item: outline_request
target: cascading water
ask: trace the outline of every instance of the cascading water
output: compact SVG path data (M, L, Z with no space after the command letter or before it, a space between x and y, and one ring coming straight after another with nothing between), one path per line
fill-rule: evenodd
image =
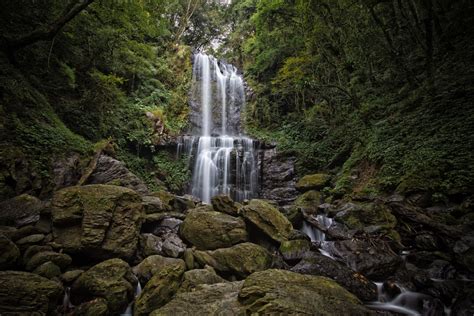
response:
M191 116L194 127L194 133L200 136L183 136L178 148L178 155L186 154L190 159L190 166L193 170L192 174L191 193L208 204L213 196L220 194L228 194L238 201L255 197L257 190L258 173L257 162L257 143L250 138L241 136L240 123L240 111L245 104L245 92L243 80L234 66L219 61L214 57L198 52L194 57L191 102L193 112Z

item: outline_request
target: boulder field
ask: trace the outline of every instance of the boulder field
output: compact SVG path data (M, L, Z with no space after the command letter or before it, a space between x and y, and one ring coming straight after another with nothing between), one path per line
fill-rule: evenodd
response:
M397 293L397 283L418 291L424 287L424 293L441 306L451 300L454 311L469 311L471 297L455 290L458 286L457 275L472 268L469 255L473 248L471 234L462 235L463 227L443 224L423 215L416 206L404 206L403 202L357 201L324 203L324 195L316 190L326 183L328 178L320 175L303 180L298 187L303 192L291 205L279 206L272 201L257 199L236 203L226 196L215 196L210 206L187 196L176 196L165 191L151 192L107 184L95 184L69 187L56 191L49 201L23 195L0 203L0 314L97 315L115 315L127 312L136 315L176 315L192 313L198 315L300 314L315 315L376 315L366 304L376 301L378 296L375 281L386 281L383 287ZM320 254L323 243L313 241L292 224L295 213L309 225L325 233L324 250L331 254L333 258ZM398 254L407 242L407 234L399 225L409 220L423 224L422 228L411 241L414 249L403 257ZM323 214L335 220L328 227L319 224L317 214ZM431 280L440 276L451 278L449 285L443 286ZM453 252L439 250L449 245L453 247Z

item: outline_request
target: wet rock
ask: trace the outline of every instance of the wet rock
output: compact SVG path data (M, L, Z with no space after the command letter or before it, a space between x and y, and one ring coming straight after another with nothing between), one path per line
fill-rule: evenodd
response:
M363 301L374 301L377 297L377 286L361 274L354 271L339 262L315 252L311 252L290 270L292 271L304 274L324 276L334 280Z
M252 243L241 243L229 248L223 248L211 251L201 251L197 250L193 253L196 260L202 265L207 265L211 266L218 271L226 273L232 273L241 277L245 277L254 272L264 270L270 267L272 262L271 256L265 248Z
M23 194L13 198L0 202L0 225L12 225L18 227L36 223L40 217L40 213L44 208L44 204L37 198L27 194Z
M226 280L216 274L215 270L211 267L207 266L203 269L195 269L184 272L183 281L178 292L178 293L185 292L190 292L200 285L205 284L209 284L222 283L227 282Z
M189 210L196 208L196 204L191 196L175 196L173 200L172 201L172 206L173 210L178 212L185 213Z
M38 275L31 273L15 271L0 271L0 313L5 315L10 314L20 315L31 314L52 314L59 300L63 290L60 283L52 281Z
M278 209L267 202L263 200L253 199L248 204L241 208L240 212L243 217L254 225L266 235L276 241L281 242L288 239L288 237L293 228L288 219L278 211Z
M244 306L245 314L285 315L290 314L315 315L368 315L372 314L357 298L335 282L324 277L304 275L290 271L272 269L264 271L257 272L251 275L245 280L239 295L239 302Z
M147 282L140 295L137 299L135 303L134 315L140 316L143 315L148 315L153 311L159 308L171 300L178 290L185 268L184 261L180 264L174 264L165 266L158 272L153 274L152 278Z
M237 282L231 282L211 284L200 285L191 292L185 292L179 293L167 304L151 313L150 316L162 316L167 315L171 316L178 315L187 315L191 310L194 315L243 315L243 309L238 301L238 294L244 281L239 281Z
M474 237L473 233L468 235L464 236L459 240L455 244L453 250L455 254L456 261L472 272L474 272Z
M34 273L49 279L59 276L61 273L60 267L59 267L51 261L47 261L34 269L33 272Z
M75 308L74 313L75 316L104 316L108 315L108 309L107 302L105 299L101 298L96 298L92 300L81 304Z
M51 251L45 251L43 252L39 252L32 256L30 260L26 263L26 270L31 271L35 269L40 265L46 262L50 261L54 263L62 269L66 268L73 261L69 255L62 253L58 253Z
M424 233L424 234L417 235L415 238L415 242L416 246L418 249L427 250L434 250L439 248L439 247L438 243L434 235L428 233Z
M190 211L186 218L181 226L180 233L183 238L191 243L199 249L208 250L229 247L240 242L246 241L248 237L244 220L240 218L231 216L220 212L203 210L199 208Z
M128 170L123 162L106 155L101 155L97 161L96 168L87 180L87 184L106 184L111 183L118 184L124 187L129 188L137 192L144 194L148 194L148 189L144 182L138 177L129 170Z
M77 305L95 298L104 298L107 302L108 312L111 314L117 314L123 311L134 296L134 289L136 281L128 264L124 261L120 259L111 259L106 261L99 263L80 275L73 284L71 288L71 298L74 304Z
M301 226L301 225L304 219L304 217L301 211L301 208L297 207L293 205L288 205L280 208L280 212L290 221L294 228L295 227Z
M17 263L20 256L20 251L16 245L9 239L3 235L1 233L0 236L0 270L5 270L14 267Z
M303 192L311 190L319 190L323 188L328 184L330 179L330 175L321 173L317 173L319 174L315 174L307 175L301 178L296 184L296 189Z
M74 282L84 271L85 270L76 269L78 270L73 270L67 271L60 276L61 281L66 284L70 284Z
M384 279L394 274L402 263L402 259L395 253L391 249L386 243L378 240L372 240L369 242L362 240L351 239L353 240L344 240L331 243L331 251L338 258L356 271L357 271L372 279Z
M237 205L229 196L225 195L220 195L212 197L211 202L212 205L215 211L228 214L228 215L237 216L238 214L238 207Z
M305 239L298 239L292 240L282 242L280 246L279 250L283 257L285 261L290 261L302 259L306 253L310 250L311 246L311 242Z
M141 225L142 204L140 196L134 191L123 187L106 185L88 185L79 187L71 187L57 191L54 195L52 203L52 214L54 241L63 247L67 252L75 254L82 254L90 257L106 259L112 257L117 257L128 259L133 256L137 248L138 236Z
M186 266L184 261L181 259L168 258L157 255L153 255L146 258L139 264L132 269L133 272L137 277L142 285L146 284L150 280L153 275L160 273L165 270L183 270L184 272Z
M442 260L451 261L452 259L448 254L438 251L412 251L407 257L407 261L414 264L418 267L423 268L429 268L430 264L436 260Z

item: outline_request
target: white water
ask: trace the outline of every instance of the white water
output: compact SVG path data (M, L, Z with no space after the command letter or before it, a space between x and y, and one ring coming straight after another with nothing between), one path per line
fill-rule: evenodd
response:
M127 309L120 315L123 316L132 316L133 314L133 308L135 300L136 300L141 293L142 292L142 288L140 283L139 280L135 289L135 293L134 298L129 304L127 307Z
M314 227L310 224L304 220L301 230L304 233L309 237L310 237L311 241L319 244L319 249L320 253L328 257L335 259L328 250L329 242L326 241L326 234L322 231ZM327 229L333 224L333 219L328 217L324 215L317 215L316 219L323 228Z
M244 82L234 66L220 62L214 57L198 52L194 57L193 76L193 99L200 101L200 111L199 115L201 118L199 136L184 136L178 146L178 155L185 154L191 158L189 162L193 174L191 188L191 194L209 204L212 197L219 194L228 194L238 201L251 198L256 196L258 176L256 143L250 138L238 135L240 122L235 113L240 114L236 109L242 108L245 104Z

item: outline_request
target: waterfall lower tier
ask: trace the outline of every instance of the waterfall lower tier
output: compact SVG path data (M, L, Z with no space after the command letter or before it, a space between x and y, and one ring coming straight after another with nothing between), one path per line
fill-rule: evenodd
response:
M257 146L256 142L249 138L224 136L217 137L201 136L184 136L178 146L178 155L185 155L189 157L189 164L193 171L193 176L191 186L191 194L210 204L211 197L220 194L227 194L237 201L248 199L255 197L258 189Z

